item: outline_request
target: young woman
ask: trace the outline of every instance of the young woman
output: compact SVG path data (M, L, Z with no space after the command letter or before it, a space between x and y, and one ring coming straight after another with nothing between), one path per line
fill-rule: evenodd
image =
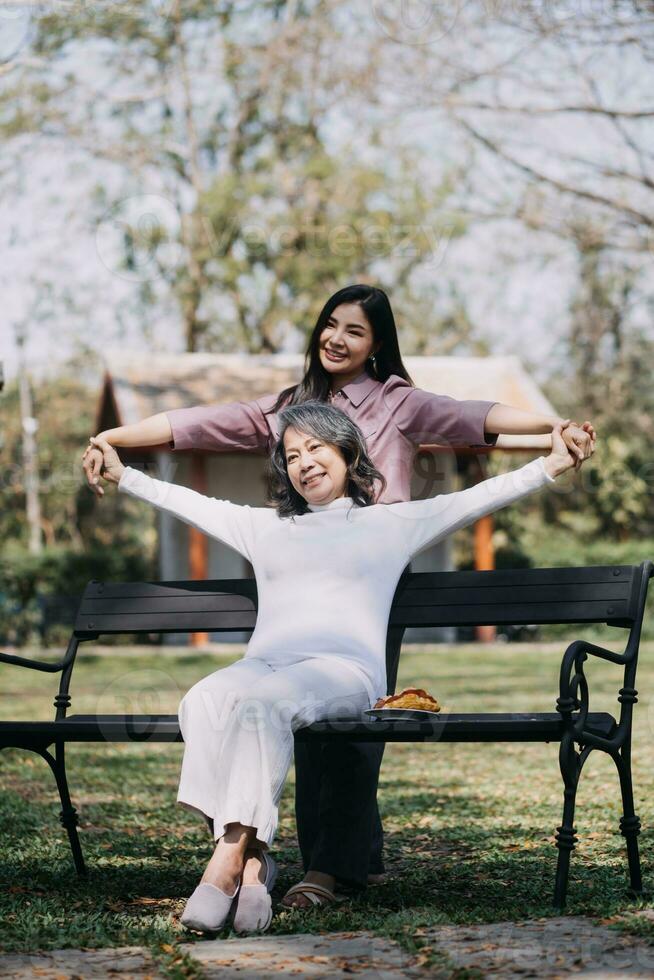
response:
M398 580L412 557L452 532L544 486L576 464L562 437L562 422L553 427L551 454L465 490L424 500L381 505L372 503L384 478L369 458L362 433L343 412L314 400L280 411L280 435L271 457L272 499L277 508L241 506L152 478L123 464L105 438L91 440L103 454L103 477L121 490L172 514L237 550L253 564L258 590L257 623L243 659L204 678L184 696L178 710L185 747L177 801L212 821L216 848L201 881L187 903L181 922L204 931L220 929L231 913L237 931L267 929L272 916L270 898L276 868L266 852L275 835L280 797L293 753L294 730L330 716L355 717L386 693L385 638L390 608Z
M370 459L387 481L375 500L380 503L408 502L414 456L419 444L439 442L456 446L492 445L499 434L549 433L562 419L481 400L460 401L415 388L401 360L395 323L388 297L380 288L356 284L337 291L322 308L308 343L306 375L297 386L251 401L176 410L152 416L136 424L114 428L99 434L113 446L124 447L169 444L176 450L250 451L270 453L278 436L278 412L281 407L315 400L335 405L358 425L365 438ZM383 873L382 830L376 803L377 782L384 744L339 742L298 745L296 753L296 815L305 876L286 903L303 906L333 900L333 889L337 879L363 888L371 875ZM562 433L577 467L594 452L594 429L587 421L581 427L570 422ZM89 446L83 457L88 484L99 497L104 493L98 481L101 454Z

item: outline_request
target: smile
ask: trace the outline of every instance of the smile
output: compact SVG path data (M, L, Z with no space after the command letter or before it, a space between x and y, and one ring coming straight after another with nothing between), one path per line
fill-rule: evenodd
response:
M323 473L316 475L312 476L303 481L303 485L307 486L309 485L313 485L319 481L325 474Z
M346 355L344 354L337 354L333 352L326 348L325 347L325 352L327 357L332 360L338 361L344 359Z

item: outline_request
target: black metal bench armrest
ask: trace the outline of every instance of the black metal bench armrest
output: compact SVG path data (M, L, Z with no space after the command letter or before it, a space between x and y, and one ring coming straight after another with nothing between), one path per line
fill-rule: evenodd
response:
M69 665L74 658L76 653L79 641L73 634L69 641L65 656L62 660L54 662L46 662L34 659L22 657L10 654L0 653L0 663L6 663L41 671L45 672L54 673L59 672Z
M4 663L13 664L37 670L54 673L62 670L66 664L66 660L60 661L53 663L40 661L13 655L0 653L0 663Z
M565 674L569 675L572 666L578 658L582 661L587 659L589 654L593 657L597 657L601 660L607 660L613 664L627 664L632 656L628 646L624 653L616 653L612 650L606 650L595 643L591 643L587 640L574 640L565 652L561 664L561 680Z
M584 672L584 663L590 656L625 667L625 678L636 652L629 642L624 653L616 653L586 640L572 641L566 650L562 659L560 674L559 695L556 704L557 709L575 737L580 738L585 731L587 717L590 709L588 680ZM621 740L630 724L630 715L622 710L616 738ZM622 687L619 692L619 702L634 701L636 692L627 687ZM579 711L575 722L572 716L572 711ZM603 739L593 739L598 743Z
M573 641L568 650L574 649L572 659L577 652L582 652L616 664L623 665L627 663L631 657L631 653L628 648L624 653L616 653L585 640Z
M577 694L577 690L587 695L587 688L583 670L583 662L591 655L618 665L626 665L631 658L630 650L620 654L611 651L585 640L572 641L566 650L562 659L560 674L560 694L557 704L557 709L563 713L568 713L580 706Z

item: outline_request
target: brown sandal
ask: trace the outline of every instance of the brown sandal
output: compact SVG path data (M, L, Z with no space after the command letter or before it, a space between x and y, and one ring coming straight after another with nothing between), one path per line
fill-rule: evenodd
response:
M323 886L310 882L302 881L289 889L283 897L282 902L283 907L288 908L300 908L300 906L294 905L284 905L284 900L292 895L300 894L309 899L313 906L320 906L332 904L337 901L335 894L331 891Z

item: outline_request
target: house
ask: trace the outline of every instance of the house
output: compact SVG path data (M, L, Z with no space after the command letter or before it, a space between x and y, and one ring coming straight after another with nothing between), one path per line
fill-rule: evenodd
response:
M110 351L105 354L105 376L97 413L97 431L136 422L150 415L175 408L253 399L272 394L300 380L305 358L300 354L261 355L188 353L174 354ZM402 359L416 386L460 399L487 399L550 415L558 414L515 357L415 357ZM266 503L265 456L240 453L172 452L167 445L121 454L131 464L148 463L152 473L216 497L259 507ZM158 511L159 573L161 580L243 577L252 574L250 564L238 553ZM416 458L412 483L412 497L420 498L454 490L457 471L465 471L468 483L484 478L485 456L497 451L542 453L549 446L549 436L501 436L495 448L445 450L435 446L422 446ZM492 530L493 520L491 515L478 521L474 529L474 559L476 568L493 568ZM451 569L451 543L447 541L424 552L411 563L413 571L435 571ZM434 631L407 630L408 640L434 639ZM481 627L480 638L491 638L493 628ZM192 642L201 643L207 638L197 633ZM184 642L182 635L171 639ZM231 640L244 638L235 634Z

